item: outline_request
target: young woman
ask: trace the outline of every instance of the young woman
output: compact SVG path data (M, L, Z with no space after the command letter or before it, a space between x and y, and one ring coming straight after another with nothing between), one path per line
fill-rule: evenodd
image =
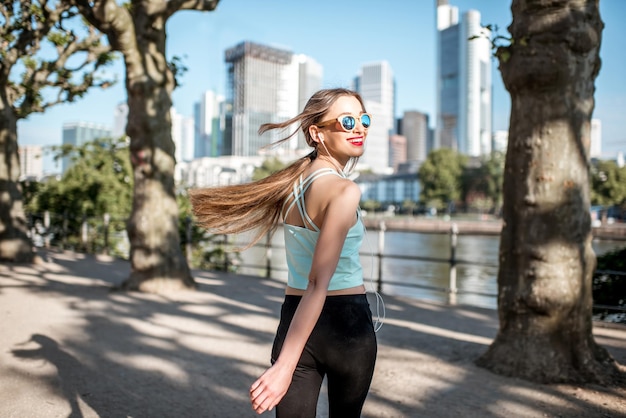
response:
M272 129L284 129L297 122L313 152L271 176L254 183L191 191L191 199L195 214L200 225L220 233L235 233L253 229L257 231L252 244L283 220L288 268L288 282L279 324L272 351L272 364L250 388L250 397L253 409L259 414L276 407L276 417L315 417L322 378L327 377L330 417L359 417L372 380L377 350L371 312L366 298L359 252L365 230L359 215L360 188L345 175L363 153L371 117L365 110L361 97L355 92L344 89L329 89L315 92L299 115L282 123L261 125L260 134ZM284 141L295 135L296 131L280 142Z

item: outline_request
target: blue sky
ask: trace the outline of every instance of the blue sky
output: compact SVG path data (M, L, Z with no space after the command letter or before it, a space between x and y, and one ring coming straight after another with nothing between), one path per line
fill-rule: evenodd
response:
M323 87L348 87L362 64L384 60L389 62L396 78L398 117L404 110L418 110L429 114L433 125L435 106L435 0L328 0L308 1L260 0L221 0L216 10L210 13L190 11L177 12L168 23L167 56L180 56L188 69L173 96L175 109L183 115L192 116L193 103L199 100L201 92L210 89L223 94L225 87L224 50L246 40L279 47L311 56L324 67ZM602 0L599 5L605 26L601 48L602 68L596 82L596 106L594 117L601 119L603 136L602 153L607 158L612 157L619 151L626 153L626 84L624 80L626 55L623 51L623 43L626 38L626 0ZM121 60L109 70L118 73L118 85L103 91L94 90L76 104L56 106L43 114L32 115L18 124L19 144L30 144L53 145L61 143L63 123L79 121L95 122L113 126L113 108L125 99L123 64ZM459 7L461 13L470 9L480 10L482 23L497 25L501 35L508 35L506 28L511 22L510 2L503 0L450 0L451 5ZM510 101L494 62L494 130L508 129ZM47 160L46 170L54 169Z

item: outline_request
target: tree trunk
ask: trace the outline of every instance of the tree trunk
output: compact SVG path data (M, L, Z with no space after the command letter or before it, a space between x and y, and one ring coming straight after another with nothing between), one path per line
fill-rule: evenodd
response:
M31 241L27 234L27 224L24 212L21 188L19 182L20 171L17 138L17 119L3 93L0 99L0 261L23 262L32 262L34 258Z
M542 382L609 382L617 369L616 364L607 352L594 341L592 333L592 274L595 267L595 255L591 246L589 179L590 120L594 106L594 82L600 67L599 50L603 24L600 19L597 0L512 0L513 21L509 29L514 41L510 47L499 49L500 69L512 103L508 146L504 179L503 227L500 247L498 280L500 329L495 341L477 363L497 373Z
M130 244L131 275L121 286L125 289L161 293L184 288L195 288L195 283L181 248L178 227L178 209L175 194L174 174L175 162L174 144L172 139L170 110L172 105L171 97L174 86L174 77L167 64L165 52L165 19L157 17L151 19L145 14L135 12L133 18L137 49L121 49L125 59L129 114L126 132L130 138L131 161L134 174L134 191L132 212L127 227Z

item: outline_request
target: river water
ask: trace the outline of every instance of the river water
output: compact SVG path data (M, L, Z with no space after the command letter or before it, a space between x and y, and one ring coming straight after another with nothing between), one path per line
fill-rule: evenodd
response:
M382 293L406 296L443 302L449 301L450 294L441 290L449 287L449 263L398 258L392 256L398 256L441 259L450 259L450 236L445 234L432 234L409 232L386 231L384 235L383 258L381 269L383 278ZM499 236L459 235L456 248L457 268L457 286L456 303L496 309ZM361 250L361 257L368 288L376 289L379 268L378 263L379 231L368 231ZM266 272L265 247L256 246L240 254L238 273L264 276ZM279 228L273 236L271 256L272 277L285 281L287 277L282 228ZM598 255L626 246L626 241L593 240L594 252ZM395 283L385 285L385 281Z

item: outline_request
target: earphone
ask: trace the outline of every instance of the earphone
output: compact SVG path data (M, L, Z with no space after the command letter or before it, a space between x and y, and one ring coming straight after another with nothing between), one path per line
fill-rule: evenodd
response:
M319 140L323 143L324 141L323 137L320 133L320 135L318 135Z

